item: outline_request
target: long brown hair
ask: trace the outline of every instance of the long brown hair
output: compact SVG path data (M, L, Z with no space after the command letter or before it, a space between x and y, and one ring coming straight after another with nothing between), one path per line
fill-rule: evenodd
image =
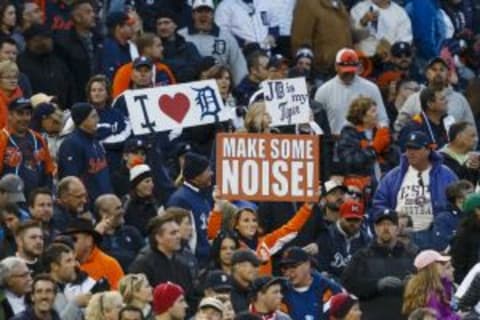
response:
M438 270L437 263L433 263L420 270L412 277L408 281L405 289L403 303L402 312L404 315L408 315L414 311L415 309L425 307L428 301L428 298L433 294L439 296L442 300L446 299L443 287L441 280L441 276Z

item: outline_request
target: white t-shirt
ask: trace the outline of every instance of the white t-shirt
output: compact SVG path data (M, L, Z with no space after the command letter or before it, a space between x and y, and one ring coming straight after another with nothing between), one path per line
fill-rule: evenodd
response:
M430 179L430 172L431 168L421 172L415 169L410 165L404 178L400 189L397 195L397 204L396 211L399 213L404 213L409 215L413 221L413 227L415 231L425 229L429 227L433 219L431 196L429 189Z

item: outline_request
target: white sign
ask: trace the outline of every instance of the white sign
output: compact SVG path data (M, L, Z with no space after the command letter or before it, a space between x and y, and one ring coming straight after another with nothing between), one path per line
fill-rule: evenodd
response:
M230 117L230 111L225 107L221 97L215 80L201 81L146 89L130 90L125 92L125 98L133 131L135 135L139 135L207 124L217 122L227 121Z
M310 109L309 98L306 83L304 77L287 79L277 80L269 80L262 83L262 87L268 112L272 119L272 126L292 125L293 124L308 123L310 120Z

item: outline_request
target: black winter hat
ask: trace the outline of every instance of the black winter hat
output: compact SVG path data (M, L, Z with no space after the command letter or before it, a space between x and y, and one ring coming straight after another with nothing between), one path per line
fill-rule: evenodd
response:
M191 180L193 179L205 171L209 166L209 160L205 157L201 155L191 152L187 152L185 155L185 159L184 166L183 175L186 180Z
M84 102L78 102L73 105L71 109L71 116L74 123L77 126L81 125L83 122L89 115L94 109L94 108L91 104Z

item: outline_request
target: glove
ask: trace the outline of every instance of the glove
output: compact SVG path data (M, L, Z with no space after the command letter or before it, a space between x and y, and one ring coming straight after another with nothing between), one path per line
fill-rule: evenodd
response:
M379 291L382 291L386 289L392 289L399 288L403 286L403 284L402 280L396 277L392 276L387 276L385 277L380 279L377 283L377 287Z
M372 146L376 153L379 154L383 152L390 144L391 141L390 134L388 127L382 127L377 130L374 138L372 142Z

